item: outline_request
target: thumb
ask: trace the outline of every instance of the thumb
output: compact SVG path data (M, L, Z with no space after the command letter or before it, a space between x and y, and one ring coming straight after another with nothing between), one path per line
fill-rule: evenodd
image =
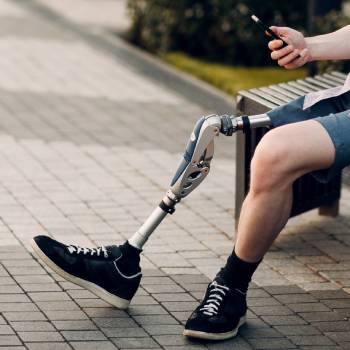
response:
M284 36L288 34L290 29L287 27L283 27L271 26L270 28L273 32L279 36Z

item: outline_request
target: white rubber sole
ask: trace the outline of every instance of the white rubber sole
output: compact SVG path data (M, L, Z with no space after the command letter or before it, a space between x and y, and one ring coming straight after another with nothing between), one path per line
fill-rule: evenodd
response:
M221 333L210 333L192 330L190 330L184 329L183 334L185 336L195 338L210 340L223 340L231 338L236 336L240 327L246 322L246 317L245 315L241 317L239 322L236 328L233 330L229 332Z
M91 282L82 279L72 275L68 273L62 269L57 265L47 256L43 252L32 238L31 245L36 255L47 265L55 272L62 277L67 280L71 282L88 290L108 303L120 309L125 309L129 306L130 302L129 300L123 299L110 293L101 287Z

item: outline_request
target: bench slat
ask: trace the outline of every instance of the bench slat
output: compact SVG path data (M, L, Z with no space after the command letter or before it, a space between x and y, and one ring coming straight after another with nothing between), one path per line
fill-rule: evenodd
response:
M291 101L291 98L287 96L284 95L279 91L275 89L272 89L268 87L266 88L259 88L259 90L260 90L275 97L279 99L285 103L287 103Z
M289 83L289 84L296 87L300 87L306 93L312 92L315 91L319 91L320 89L304 81L300 80L294 82L293 81Z
M331 84L324 83L317 80L313 78L308 78L310 77L304 79L306 80L306 81L310 83L319 87L318 89L320 90L321 89L327 89L333 86L329 85Z
M279 85L270 85L268 88L284 95L285 96L289 97L290 99L294 99L300 96L300 95L289 91L285 88L284 88Z
M337 71L332 71L334 72L329 73L335 76L343 78L345 80L347 78L347 74L342 73Z
M284 101L270 94L265 92L258 89L252 89L251 92L255 93L255 94L264 98L267 100L272 102L278 105L281 105L285 103Z
M340 86L339 82L334 81L321 76L315 76L315 79L321 82L323 82L330 85L331 87L335 87Z
M297 88L289 84L285 83L282 83L277 85L279 86L288 91L289 91L294 94L298 97L305 95L305 92L299 87Z
M324 77L340 84L341 85L343 85L345 81L345 79L338 77L335 76L330 74L324 74Z
M238 94L244 97L255 101L271 109L275 108L277 105L268 100L267 100L256 95L249 90L250 91L239 91Z

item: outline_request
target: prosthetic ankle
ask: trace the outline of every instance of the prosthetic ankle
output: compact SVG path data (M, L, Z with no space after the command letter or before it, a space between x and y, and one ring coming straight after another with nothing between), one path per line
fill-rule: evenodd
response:
M151 234L168 214L173 214L175 210L175 205L183 198L190 194L203 181L210 171L210 163L214 154L214 139L221 133L227 136L232 136L233 133L240 130L245 132L251 128L266 126L271 126L270 118L265 114L260 115L236 117L225 115L220 116L216 115L210 115L199 119L194 128L189 140L184 154L173 178L169 189L157 208L151 214L144 223L132 237L128 241L130 245L136 248L141 249Z

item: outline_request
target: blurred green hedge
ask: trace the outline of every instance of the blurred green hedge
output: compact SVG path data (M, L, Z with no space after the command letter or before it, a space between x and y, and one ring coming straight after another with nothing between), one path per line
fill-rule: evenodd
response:
M213 61L243 65L266 65L273 64L269 58L267 46L267 39L262 31L250 19L250 14L255 14L271 25L287 25L305 31L307 16L307 0L284 1L278 0L263 1L259 0L128 0L128 6L132 21L132 25L129 35L132 42L154 53L162 53L172 51L183 51L193 56L209 59Z

